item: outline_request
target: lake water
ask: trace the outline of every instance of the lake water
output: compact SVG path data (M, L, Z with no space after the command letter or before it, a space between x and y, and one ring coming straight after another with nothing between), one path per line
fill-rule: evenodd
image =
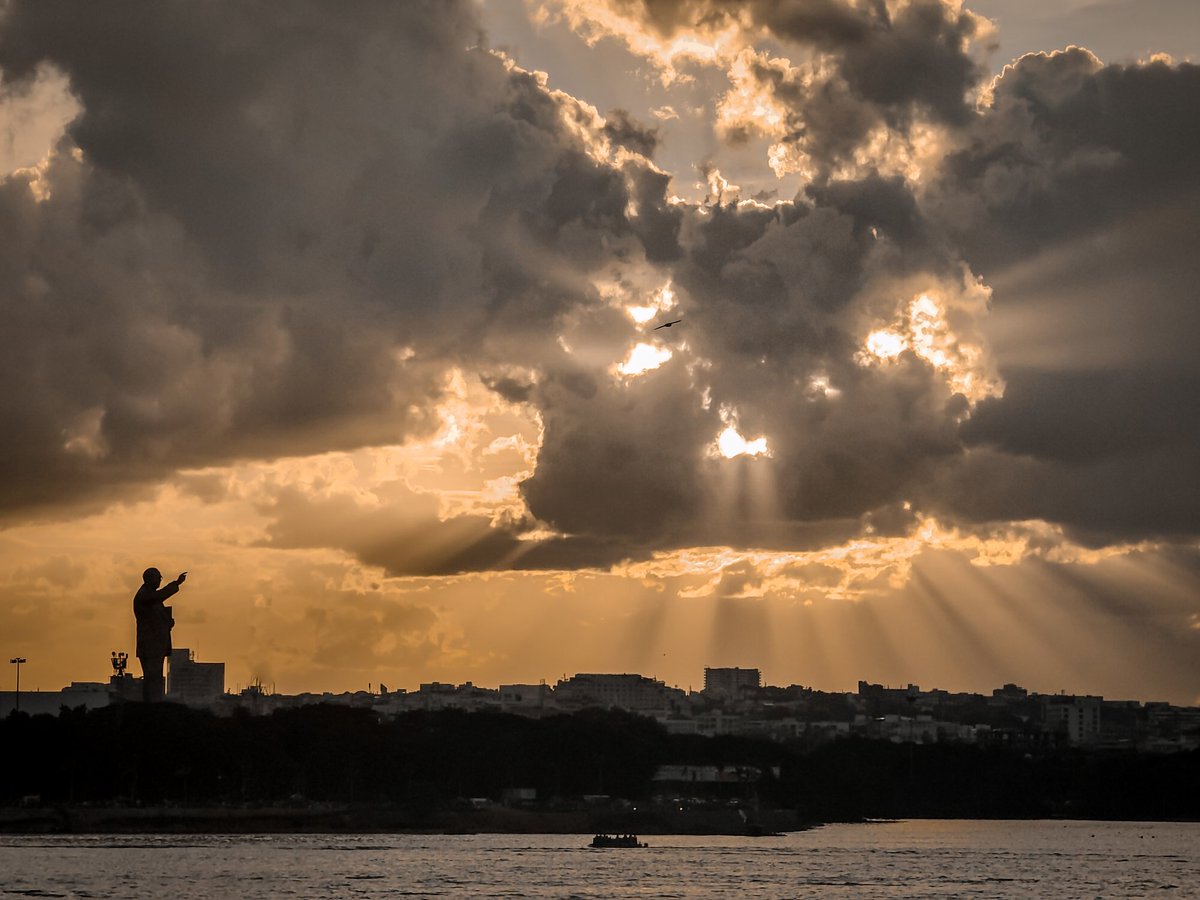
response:
M0 836L0 896L157 898L264 897L330 898L335 897L729 898L841 897L852 898L966 897L1021 898L1200 897L1200 823L906 821L824 827L774 838L645 836L649 849L589 850L586 835L318 835L178 836L140 835Z

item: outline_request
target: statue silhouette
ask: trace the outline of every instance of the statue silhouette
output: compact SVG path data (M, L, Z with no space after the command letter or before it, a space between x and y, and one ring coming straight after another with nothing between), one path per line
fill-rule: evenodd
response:
M164 664L172 649L171 630L174 624L171 608L164 605L164 601L176 594L186 578L187 572L181 573L176 580L161 588L162 576L158 569L150 567L143 574L143 583L134 596L133 605L137 628L135 653L141 665L143 674L143 701L148 702L162 702L165 698Z

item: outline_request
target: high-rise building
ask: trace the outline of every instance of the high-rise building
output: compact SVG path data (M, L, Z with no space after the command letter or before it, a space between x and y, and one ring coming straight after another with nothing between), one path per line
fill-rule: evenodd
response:
M721 668L705 667L704 694L713 699L735 700L741 699L746 690L758 690L761 686L761 674L758 668Z
M193 652L186 648L177 648L171 652L166 696L169 701L195 706L205 706L219 699L224 692L224 662L201 663L195 661Z
M1044 723L1048 731L1066 736L1071 745L1093 745L1099 738L1101 731L1101 710L1104 698L1096 696L1051 695L1042 698Z

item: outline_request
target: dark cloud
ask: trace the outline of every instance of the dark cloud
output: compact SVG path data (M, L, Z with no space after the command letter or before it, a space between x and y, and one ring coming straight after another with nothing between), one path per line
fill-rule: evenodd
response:
M1043 250L1046 243L1093 231L1200 187L1200 176L1192 160L1200 136L1200 125L1192 113L1200 88L1200 67L1189 64L1102 65L1089 51L1074 47L1054 54L1029 54L1006 69L995 85L992 105L965 131L966 148L948 156L933 197L944 196L943 212L973 263L990 270Z
M973 450L964 460L940 473L932 486L933 497L922 497L930 510L985 523L1038 519L1063 524L1072 538L1090 546L1155 539L1188 541L1196 536L1196 511L1200 506L1200 494L1193 473L1194 445L1183 447L1176 445L1150 449L1136 455L1072 463L1001 453L984 446Z
M624 560L646 558L652 549L621 536L539 537L526 534L533 522L496 523L480 515L462 515L440 520L436 497L385 484L382 490L387 502L377 505L364 505L348 495L315 496L293 487L272 490L256 506L268 521L260 546L282 549L337 548L367 565L381 567L391 577L432 577L493 570L562 570L608 567Z
M869 237L882 236L902 248L903 254L897 263L917 272L923 267L946 267L957 260L935 228L928 220L910 185L900 176L884 178L876 174L869 174L863 178L809 186L806 192L818 205L831 208L851 218L853 224L852 233L856 241L863 242Z
M1195 534L1200 517L1200 483L1193 460L1200 438L1192 411L1200 377L1192 336L1200 329L1200 312L1192 299L1200 274L1193 238L1200 230L1200 175L1193 162L1200 129L1192 112L1200 96L1200 69L1191 65L1104 66L1084 49L1072 48L1061 53L1028 55L1006 70L995 86L993 103L967 131L967 147L947 158L940 180L931 185L929 208L962 248L965 256L996 290L991 318L992 344L1007 385L1004 396L983 402L961 432L973 451L942 502L974 518L1040 518L1063 523L1088 542Z
M378 566L394 576L435 576L491 568L514 556L519 544L513 534L492 528L487 518L463 516L439 523L436 497L408 492L394 496L388 505L366 509L348 495L316 499L292 487L277 491L259 507L270 519L263 546L288 549L334 547L344 550L369 565Z
M677 219L664 207L665 182L629 162L624 173L590 157L579 134L585 111L482 49L473 5L365 3L350 15L318 3L298 3L283 13L266 3L136 4L105 12L86 3L8 3L0 20L0 64L7 89L18 88L48 65L64 73L82 108L43 174L12 175L0 185L0 287L5 297L0 375L8 395L0 425L11 438L0 452L0 506L10 509L110 498L182 467L399 441L430 428L444 368L464 359L481 364L493 349L503 363L539 357L530 336L587 296L576 275L609 260L613 249L669 255ZM632 191L640 215L636 230L626 218Z
M658 129L648 128L635 121L626 110L615 109L608 112L603 129L604 135L615 143L627 149L648 157L652 156L658 143Z
M679 234L683 217L683 210L669 203L670 176L646 167L626 167L636 204L635 214L631 224L643 247L646 259L652 262L668 262L678 258L682 252L679 243Z
M524 402L528 400L533 388L532 384L507 376L485 376L483 380L485 385L510 403Z
M702 502L700 470L704 445L716 434L718 423L714 416L685 399L692 392L684 366L670 363L626 386L609 378L597 382L595 392L582 394L552 379L538 392L537 403L542 410L544 437L536 473L522 484L522 493L533 515L570 534L631 537L643 541L661 541L698 511Z
M916 108L943 122L962 123L969 117L968 96L983 72L967 51L980 26L976 16L942 0L917 0L897 6L878 0L763 0L752 5L752 17L779 39L813 47L830 56L850 94L871 104L892 126L904 123Z
M967 442L989 444L1007 453L1069 464L1096 462L1117 457L1132 457L1163 446L1195 447L1200 439L1200 420L1193 414L1200 391L1200 373L1174 374L1151 370L1134 374L1116 371L1057 372L1010 370L1007 374L1007 386L1003 397L982 402L962 431ZM1121 428L1114 428L1114 412L1119 411Z

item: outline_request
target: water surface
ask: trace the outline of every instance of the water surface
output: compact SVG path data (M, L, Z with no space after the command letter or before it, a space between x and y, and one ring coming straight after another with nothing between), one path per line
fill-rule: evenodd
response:
M1200 823L925 821L829 826L773 838L646 836L650 848L635 850L589 850L586 836L556 835L166 835L0 836L0 896L161 898L247 897L348 898L396 896L423 897L604 898L608 897L719 898L843 897L848 898L982 897L993 898L1057 897L1062 898L1200 896Z

